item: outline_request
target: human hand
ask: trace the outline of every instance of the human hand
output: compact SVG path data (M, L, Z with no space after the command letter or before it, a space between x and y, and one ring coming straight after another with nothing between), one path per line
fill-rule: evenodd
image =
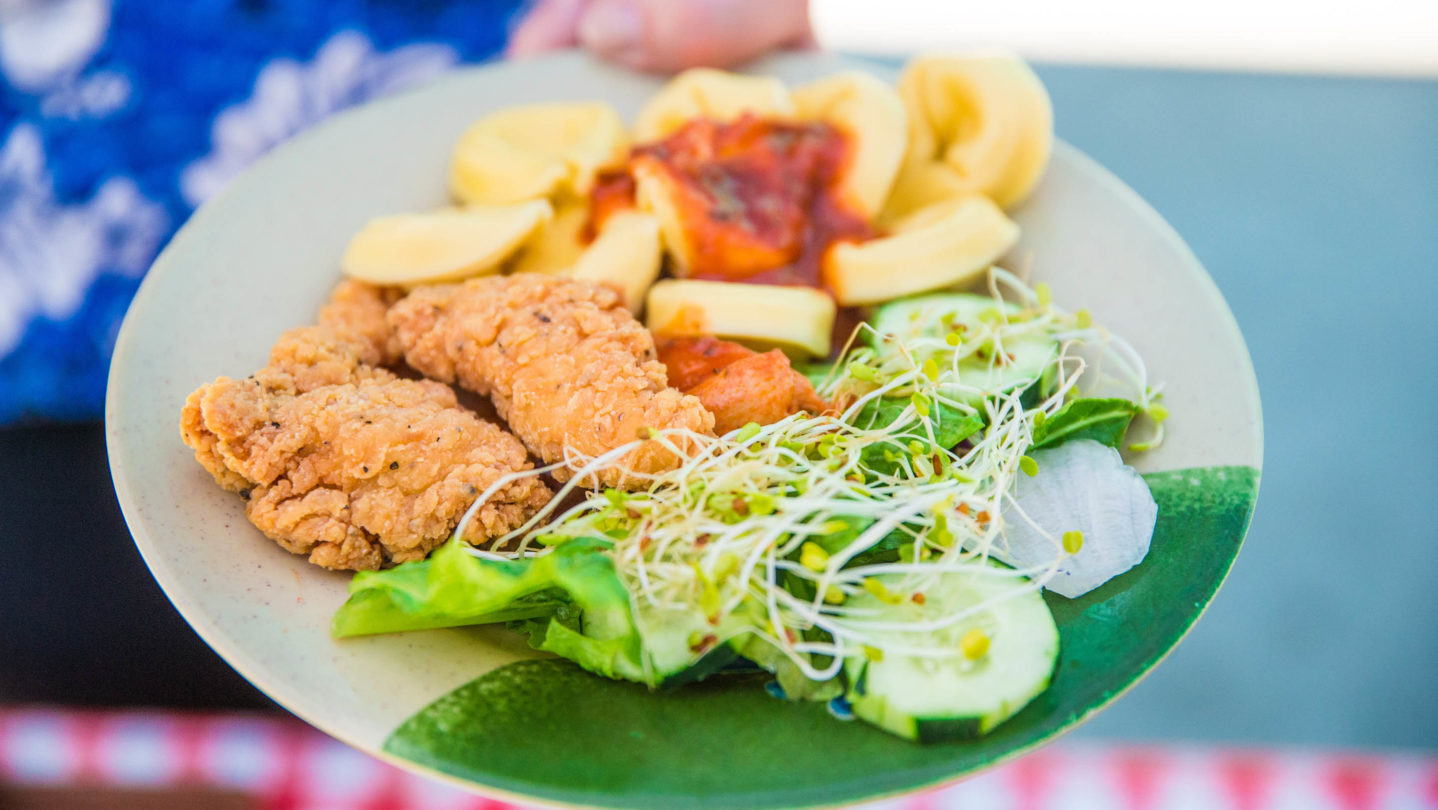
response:
M513 32L505 54L514 58L566 47L581 46L609 60L639 70L670 72L701 65L721 67L740 63L774 49L812 44L807 0L540 0Z

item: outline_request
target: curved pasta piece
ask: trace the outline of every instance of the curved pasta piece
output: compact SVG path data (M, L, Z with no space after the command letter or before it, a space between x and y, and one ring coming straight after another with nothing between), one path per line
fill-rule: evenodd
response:
M584 202L569 200L557 206L553 218L539 230L511 264L510 271L517 273L527 272L549 274L563 273L573 267L585 250L583 235L590 216L590 206Z
M840 196L859 213L871 219L879 213L889 195L907 148L908 115L900 96L890 85L863 71L847 71L796 88L792 94L797 113L802 119L823 121L837 128L850 139L850 156L840 181Z
M896 189L905 193L890 204L915 205L933 201L913 191L914 186L934 187L932 164L938 163L952 172L938 174L945 183L958 185L958 191L983 193L1007 209L1026 198L1043 174L1053 148L1052 107L1041 81L1021 59L1001 52L961 56L925 56L914 59L906 67L897 86L910 116L909 147ZM903 210L890 210L889 216L903 215ZM916 173L926 173L931 177L915 178Z
M550 204L542 199L517 205L456 208L424 213L395 215L371 220L353 237L341 259L342 270L348 276L375 284L408 286L458 280L495 271L528 240L552 215Z
M663 247L673 259L675 272L682 276L688 274L695 261L695 252L690 233L679 207L674 180L658 168L645 162L639 162L633 168L636 185L636 203L639 210L652 216L658 224Z
M608 219L593 242L587 247L567 274L576 279L606 284L620 291L626 306L632 313L638 313L644 305L646 293L659 276L663 254L661 244L659 223L653 215L634 211L624 211L613 215Z
M623 121L611 106L599 102L538 104L508 108L480 118L462 134L452 155L449 182L452 193L460 202L494 204L511 203L568 192L581 196L588 193L600 168L621 162L627 154L629 143Z
M705 68L694 68L678 74L656 93L640 111L634 129L635 139L641 142L653 141L668 135L693 118L707 118L719 121L730 121L747 112L764 117L793 118L794 104L784 84L773 77L752 76Z
M859 244L843 243L832 248L826 268L829 284L839 302L845 305L869 304L924 291L971 283L1018 241L1019 229L992 200L980 194L930 205L895 223L891 235Z

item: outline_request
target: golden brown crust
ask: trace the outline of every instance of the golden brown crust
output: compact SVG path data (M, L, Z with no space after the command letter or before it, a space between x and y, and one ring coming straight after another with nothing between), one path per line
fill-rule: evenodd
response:
M366 361L373 365L393 365L401 359L402 353L397 337L387 321L386 315L389 307L403 296L403 291L396 287L383 287L347 278L340 282L332 294L330 301L319 311L318 324L363 341L374 359Z
M246 380L221 378L191 393L183 409L180 432L200 463L224 486L247 497L247 515L254 524L283 547L325 567L361 570L423 557L447 538L475 497L507 474L532 468L522 444L505 430L459 407L452 389L437 382L407 380L374 366L384 347L333 323L287 332L272 350L272 364ZM503 485L479 511L465 538L475 542L516 528L548 500L549 490L532 476Z
M237 492L247 490L253 485L248 479L228 467L222 455L222 443L219 437L206 426L202 414L202 406L211 386L203 386L190 394L182 410L181 426L181 436L186 445L194 449L196 459L215 479L225 489ZM228 378L220 378L217 383L224 381Z
M619 293L601 285L535 274L479 278L463 284L419 288L390 308L389 318L410 365L429 377L458 384L492 398L499 413L533 453L547 463L564 460L566 447L593 457L634 440L645 429L681 428L711 434L714 420L697 399L667 386L665 367L657 361L653 338L628 312ZM678 462L670 451L651 441L625 458L627 468L648 474L671 468ZM600 477L604 485L623 485L623 473L612 469Z

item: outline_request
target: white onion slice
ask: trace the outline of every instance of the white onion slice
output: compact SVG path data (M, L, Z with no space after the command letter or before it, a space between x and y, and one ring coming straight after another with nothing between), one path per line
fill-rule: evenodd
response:
M1106 445L1087 439L1070 441L1058 447L1030 453L1038 465L1037 476L1018 475L1012 493L1014 501L1004 510L1004 537L993 550L996 557L1018 568L1049 566L1056 557L1063 556L1053 577L1046 584L1047 589L1071 598L1083 595L1138 564L1147 554L1156 521L1157 506L1143 478L1134 469L1125 465L1119 453ZM1061 544L1064 533L1081 530L1084 542L1076 554L1065 555Z

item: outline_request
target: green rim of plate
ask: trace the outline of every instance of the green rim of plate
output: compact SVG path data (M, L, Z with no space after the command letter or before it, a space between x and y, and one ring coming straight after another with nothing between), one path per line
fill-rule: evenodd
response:
M784 702L766 694L763 676L723 675L671 692L654 693L634 684L605 680L557 659L513 663L470 681L412 716L391 734L383 747L387 753L475 785L566 804L640 808L753 808L825 805L870 799L962 777L1047 741L1104 707L1148 672L1182 639L1220 586L1241 547L1256 499L1260 473L1251 467L1210 467L1144 475L1158 504L1158 520L1148 556L1141 565L1076 600L1045 594L1062 636L1060 660L1050 688L1016 716L979 741L925 746L896 738L860 722L841 722L821 704Z

